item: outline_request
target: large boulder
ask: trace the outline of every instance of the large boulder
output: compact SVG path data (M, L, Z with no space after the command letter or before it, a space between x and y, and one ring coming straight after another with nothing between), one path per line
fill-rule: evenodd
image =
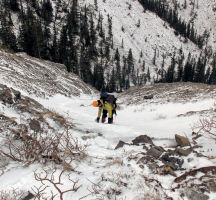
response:
M189 142L188 138L187 138L183 136L181 136L177 134L175 134L175 139L178 145L183 147L186 146L191 146L190 142Z
M176 150L175 150L177 154L181 155L182 156L187 156L192 152L191 149L188 149L176 148Z
M133 145L137 145L147 143L153 145L152 139L148 136L146 135L141 135L137 137L133 140L132 141Z
M115 148L115 150L119 148L121 148L126 144L128 144L123 141L119 141L119 142Z
M156 146L151 148L147 151L147 155L153 156L155 158L159 158L162 154L162 153L166 151L161 147Z

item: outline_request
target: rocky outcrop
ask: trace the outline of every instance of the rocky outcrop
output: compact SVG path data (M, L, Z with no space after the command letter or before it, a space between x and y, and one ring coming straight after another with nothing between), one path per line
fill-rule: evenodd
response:
M38 132L42 131L43 126L43 131L47 130L58 131L58 128L63 128L67 120L62 116L49 110L45 108L39 103L33 99L30 98L23 95L18 91L12 88L8 88L6 85L0 84L0 105L1 103L6 107L4 108L9 108L13 110L15 114L14 117L8 116L7 112L0 114L0 122L1 126L0 128L0 132L5 133L10 133L14 135L18 138L22 135L23 132L33 131L34 132ZM20 118L22 115L22 120L20 123Z
M196 200L198 199L205 200L210 199L208 195L212 192L216 192L216 166L204 167L197 169L192 169L188 171L184 168L185 161L190 162L191 159L190 154L194 154L194 156L198 156L197 151L194 150L198 148L197 146L192 146L187 138L179 135L175 135L176 142L176 146L170 147L163 147L157 146L153 143L154 139L146 135L141 135L133 139L129 144L131 149L139 148L138 154L131 157L127 160L133 160L141 170L146 170L146 167L150 171L149 174L161 176L172 176L173 178L174 185L172 189L173 191L178 190L182 197L187 197L188 199L192 199ZM123 147L126 143L120 140L115 149L119 149ZM140 146L143 146L142 150L140 153ZM203 174L201 177L197 175L201 173ZM190 146L189 148L184 146ZM199 156L203 156L200 153Z

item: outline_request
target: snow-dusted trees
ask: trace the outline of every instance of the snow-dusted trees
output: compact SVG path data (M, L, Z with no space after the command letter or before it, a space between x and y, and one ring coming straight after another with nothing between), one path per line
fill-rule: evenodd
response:
M53 10L52 5L50 1L51 0L44 0L42 1L41 12L41 16L45 22L46 25L49 25L51 23L53 16Z
M140 0L138 1L142 4L144 8L156 13L158 16L168 23L171 27L175 29L175 34L180 34L185 37L186 37L196 44L199 48L203 48L202 47L206 38L205 39L204 35L199 35L195 29L194 31L194 27L189 24L188 24L178 16L177 9L173 9L166 6L164 1L158 0L153 0L155 1L149 0Z
M29 8L28 7L27 13L23 15L22 23L20 28L19 37L19 45L20 49L28 53L29 55L41 58L46 58L46 47L44 39L44 36L41 24L39 20L34 16L33 11Z
M12 29L13 25L12 21L11 23L11 18L10 13L7 13L0 10L0 41L2 41L2 44L6 46L15 51L17 51L17 40L15 35Z

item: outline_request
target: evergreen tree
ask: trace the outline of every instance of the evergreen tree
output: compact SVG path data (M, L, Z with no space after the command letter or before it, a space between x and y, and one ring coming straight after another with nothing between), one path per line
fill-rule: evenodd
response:
M95 29L94 22L92 14L91 13L90 22L90 35L91 45L94 46L96 45L97 39L96 30Z
M148 66L147 75L147 80L150 81L151 79L149 67Z
M191 54L189 53L186 64L185 63L183 74L183 80L184 82L193 81L193 76L194 72L193 65L191 58Z
M123 87L122 82L121 69L120 60L121 59L117 60L116 65L116 83L117 81L116 86L116 91L121 92Z
M177 78L176 81L178 82L182 80L183 74L183 67L184 55L181 55L179 59L178 60L177 74Z
M126 74L127 70L126 71L127 67L127 60L123 55L123 64L121 76L122 78L121 77L121 82L122 88L124 88L125 90L126 86L126 78L127 72Z
M98 11L98 4L97 0L94 0L95 10Z
M108 61L109 59L110 61L110 45L108 41L106 41L105 44L105 55Z
M93 86L100 91L103 91L105 87L104 76L104 72L102 64L102 60L100 63L101 64L96 64L94 68L93 81Z
M156 65L156 59L157 49L155 48L154 52L154 56L152 61L153 65Z
M175 81L175 75L174 77L175 72L175 68L176 62L175 64L176 60L175 62L175 56L173 56L171 60L171 64L168 68L166 75L166 82L170 83Z
M0 14L0 23L1 21L0 28L0 39L2 42L2 44L6 46L15 51L19 50L18 49L17 44L17 40L15 35L12 29L12 26L9 21L7 17L7 14L3 12L1 13Z
M209 79L208 83L209 81L209 84L216 84L216 57L215 55L212 65L212 69Z
M59 55L58 54L58 47L57 38L56 27L54 23L53 32L54 35L53 36L53 41L51 47L51 55L52 61L57 62L58 62Z
M132 50L130 47L128 54L127 60L128 68L128 74L130 74L134 69L134 61L132 51Z
M78 0L73 0L73 2L71 10L68 17L68 21L67 23L74 35L79 35L80 25L80 13L78 7Z
M109 85L109 92L113 92L116 91L116 77L115 70L113 67L110 80Z
M117 47L114 58L116 61L120 61L120 56L118 48Z
M19 5L18 0L9 0L8 5L9 3L9 8L15 12L19 11Z
M205 75L205 83L208 84L209 84L210 74L210 67L208 67L208 68Z
M22 50L28 53L29 55L41 58L44 58L44 55L46 55L45 50L46 52L46 46L44 42L44 37L42 28L41 24L36 18L33 14L32 10L29 7L27 10L27 14L24 16L25 20L23 20L20 28L19 39L19 44Z
M67 27L65 26L63 26L61 32L59 44L58 46L59 56L58 62L65 64L67 67L67 59L68 55L67 57L68 50L67 48L68 44L67 29ZM70 69L67 70L70 71Z
M142 68L142 72L145 72L145 61L143 60Z
M124 40L122 39L121 47L123 50L124 46Z
M140 56L141 59L143 57L143 53L141 49Z
M197 63L196 64L194 74L194 81L197 82L205 82L205 66L206 60L203 61L202 55L200 55L200 56Z
M87 9L85 6L84 14L85 15L81 14L80 31L80 39L82 44L86 47L88 47L90 44L90 39L91 41L89 30L88 18L87 13Z
M51 0L43 0L42 3L41 13L41 17L42 17L44 21L46 26L47 26L52 22L53 14L53 10L52 5L50 1Z
M87 83L92 84L93 82L93 77L91 69L90 59L88 53L88 49L83 46L82 46L80 58L80 76L83 81Z
M107 17L108 17L108 34L110 41L113 37L112 28L112 17L109 16L109 13Z

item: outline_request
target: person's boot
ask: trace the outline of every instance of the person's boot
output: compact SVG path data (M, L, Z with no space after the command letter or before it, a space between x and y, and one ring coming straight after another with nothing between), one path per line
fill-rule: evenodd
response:
M106 120L106 118L104 117L102 117L102 122L103 124Z
M113 118L108 118L108 123L111 124L113 123Z

